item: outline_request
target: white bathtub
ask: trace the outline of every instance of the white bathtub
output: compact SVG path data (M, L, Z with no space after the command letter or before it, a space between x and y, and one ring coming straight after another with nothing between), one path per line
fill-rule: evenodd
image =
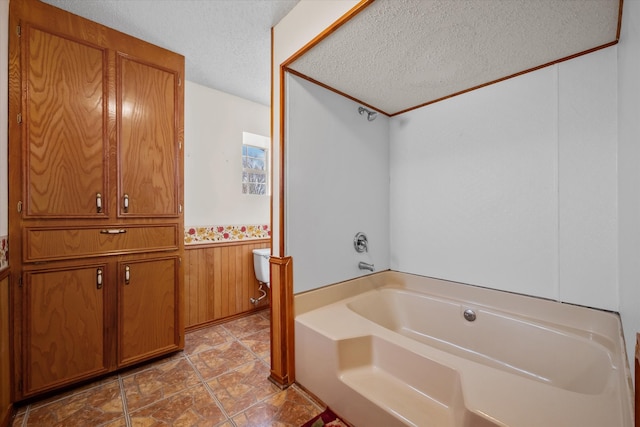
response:
M295 296L296 380L356 427L419 426L448 427L532 426L629 427L633 425L630 377L619 318L616 314L529 297L395 272L383 272ZM464 310L473 310L475 321L465 320Z

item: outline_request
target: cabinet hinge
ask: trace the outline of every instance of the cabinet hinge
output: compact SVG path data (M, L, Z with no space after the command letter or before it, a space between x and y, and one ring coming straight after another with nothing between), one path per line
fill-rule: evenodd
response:
M23 388L23 384L22 380L19 380L18 383L18 391L22 392Z
M22 288L23 284L23 282L22 275L20 275L18 279L18 287Z
M182 81L181 77L178 77L178 86L181 87L182 85Z
M21 25L17 25L16 28L16 33L18 37L21 37Z
M179 213L182 213L183 209L182 204L179 204Z
M22 205L23 205L22 201L19 201L17 204L17 209L18 213L21 213L22 211Z
M23 114L19 113L17 115L17 123L20 124L22 123L22 115Z

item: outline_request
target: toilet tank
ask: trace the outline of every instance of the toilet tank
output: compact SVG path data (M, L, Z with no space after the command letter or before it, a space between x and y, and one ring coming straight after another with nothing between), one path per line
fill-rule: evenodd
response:
M253 252L254 262L254 268L256 277L258 281L269 285L269 281L270 277L269 272L269 268L270 248L264 248L262 249L255 249L251 252Z

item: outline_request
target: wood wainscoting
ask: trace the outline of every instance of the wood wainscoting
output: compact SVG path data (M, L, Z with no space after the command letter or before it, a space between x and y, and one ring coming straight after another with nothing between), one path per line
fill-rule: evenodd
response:
M8 268L0 272L0 427L8 427L13 414L13 408L11 396L11 362L10 341L11 322L9 298L10 286L9 282L10 278Z
M636 354L634 366L635 376L635 394L634 398L635 404L635 421L636 427L640 427L640 333L636 333Z
M185 273L185 329L190 330L228 318L262 309L269 305L270 295L255 305L250 302L250 298L260 297L259 284L255 276L253 264L253 249L264 248L269 248L271 243L270 239L255 239L220 243L185 245L184 269Z

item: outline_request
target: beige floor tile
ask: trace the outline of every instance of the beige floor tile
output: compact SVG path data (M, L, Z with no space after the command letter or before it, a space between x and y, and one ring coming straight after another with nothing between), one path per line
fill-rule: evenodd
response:
M271 316L271 311L270 309L266 309L261 311L258 313L260 315L268 321L270 322Z
M246 346L253 352L261 358L269 357L270 353L270 333L269 329L265 329L267 330L262 330L239 339L240 342Z
M256 360L240 367L235 370L217 377L209 381L208 384L217 399L222 405L226 412L231 416L246 410L253 405L281 391L280 389L268 380L269 369L262 361Z
M271 362L270 353L268 354L264 357L263 356L263 361L269 366L271 366Z
M233 338L229 332L221 325L216 325L187 333L185 337L185 345L184 354L193 354L210 349L219 345L233 340Z
M264 426L293 427L298 427L315 416L320 412L317 407L310 402L300 391L293 388L288 388L267 399L232 418L237 427L260 427Z
M224 328L237 338L239 338L264 330L270 330L270 321L260 314L254 314L249 316L240 318L223 324Z
M230 371L238 367L256 359L255 355L248 350L237 341L233 341L218 346L210 350L204 351L189 357L203 379L208 380L215 377Z
M180 351L166 356L163 356L157 359L150 361L137 365L123 369L118 375L122 378L127 377L149 369L153 367L162 365L169 362L175 361L186 358L184 351Z
M127 427L127 423L125 417L122 417L99 427Z
M17 414L10 425L13 427L20 427L22 426L25 419L25 415L27 415L23 412L22 414Z
M133 411L161 400L171 395L175 394L200 383L200 380L189 362L184 357L161 364L152 366L150 369L143 370L122 379L128 410Z
M30 406L32 410L40 406L48 405L55 401L63 399L92 389L118 380L117 374L113 374L115 375L110 375L103 378L80 385L61 392L43 399L41 399L31 404Z
M187 333L185 340L185 350L157 360L30 404L21 406L11 426L84 427L204 426L209 427L298 427L322 411L321 407L295 385L283 391L268 380L270 357L269 310L264 310L249 316ZM124 413L123 396L125 396L128 414Z
M206 389L204 385L200 384L158 401L137 411L131 412L131 425L135 427L157 426L188 427L207 427L214 426L227 420L226 416Z
M27 426L46 426L50 427L61 426L67 427L78 426L96 426L106 424L124 416L119 383L115 381L68 396L45 405L38 406L28 411Z

